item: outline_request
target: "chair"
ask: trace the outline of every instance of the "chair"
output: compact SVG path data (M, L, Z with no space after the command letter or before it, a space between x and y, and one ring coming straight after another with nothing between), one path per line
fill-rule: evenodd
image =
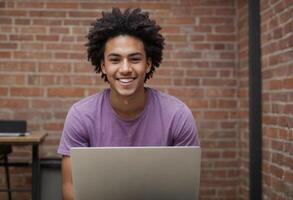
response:
M1 161L2 159L4 160L4 164L6 179L6 184L7 188L6 186L8 197L8 199L11 200L10 179L10 177L8 165L8 154L12 152L12 148L11 145L0 145L0 157Z
M0 134L3 135L7 135L12 134L19 133L21 134L26 132L27 126L27 122L24 120L0 120ZM8 164L8 154L12 152L12 148L11 145L3 144L5 145L0 145L0 160L4 159L4 166L5 170L6 180L7 189L4 191L7 191L8 197L9 200L11 200L11 193L12 191L10 185L9 162Z

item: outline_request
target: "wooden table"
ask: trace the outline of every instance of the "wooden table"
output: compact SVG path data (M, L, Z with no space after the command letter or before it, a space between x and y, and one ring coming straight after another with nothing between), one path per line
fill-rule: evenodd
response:
M44 140L47 135L47 133L36 132L32 132L30 135L24 136L1 136L0 139L0 144L13 145L32 145L32 190L31 188L32 194L32 200L39 200L40 198L40 174L39 153L39 144L41 144Z

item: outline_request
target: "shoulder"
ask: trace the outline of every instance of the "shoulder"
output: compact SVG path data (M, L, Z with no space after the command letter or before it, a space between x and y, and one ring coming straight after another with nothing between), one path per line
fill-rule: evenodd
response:
M149 88L150 92L150 94L152 97L152 101L154 101L164 108L168 110L170 109L174 111L176 111L179 109L188 109L188 108L185 103L180 100L177 98L168 94L167 94L155 89Z
M94 110L94 108L98 108L99 106L97 105L101 105L105 96L107 95L108 89L106 89L102 91L87 97L82 99L81 100L77 102L72 105L71 110L74 110L80 113L88 113Z

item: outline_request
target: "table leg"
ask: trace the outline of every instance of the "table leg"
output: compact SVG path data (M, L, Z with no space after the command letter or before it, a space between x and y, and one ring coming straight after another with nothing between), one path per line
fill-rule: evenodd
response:
M32 149L32 200L39 200L40 194L40 186L39 188L40 180L40 169L38 153L39 153L38 144L33 144Z

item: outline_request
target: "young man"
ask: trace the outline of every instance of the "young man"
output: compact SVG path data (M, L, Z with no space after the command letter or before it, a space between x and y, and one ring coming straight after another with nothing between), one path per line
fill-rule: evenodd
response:
M138 9L132 10L128 9L122 13L118 8L114 8L111 13L103 13L102 18L97 20L90 30L88 36L88 58L94 66L97 73L101 73L101 77L109 84L110 88L82 100L74 104L69 111L65 122L58 153L63 155L62 162L62 187L64 200L73 199L72 178L71 174L70 147L128 146L198 146L199 143L196 126L191 112L184 103L174 97L165 94L153 89L144 87L144 83L151 77L156 67L159 67L162 59L162 52L164 44L164 39L159 32L161 28L156 23L154 20L149 19L148 14Z

